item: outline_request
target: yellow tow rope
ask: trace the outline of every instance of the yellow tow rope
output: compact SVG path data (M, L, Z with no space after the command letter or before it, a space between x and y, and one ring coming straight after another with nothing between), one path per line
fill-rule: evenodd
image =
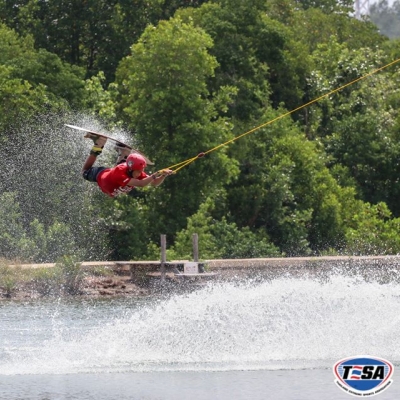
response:
M201 158L210 153L237 140L258 130L270 124L287 116L308 106L349 86L370 76L399 62L400 58L384 66L374 70L373 71L350 82L319 97L300 106L277 117L254 128L227 141L219 145L204 152L199 153L197 156L193 157L181 162L170 166L164 169L173 170L173 174L177 172L181 169L190 164L199 158ZM161 173L164 170L160 170Z

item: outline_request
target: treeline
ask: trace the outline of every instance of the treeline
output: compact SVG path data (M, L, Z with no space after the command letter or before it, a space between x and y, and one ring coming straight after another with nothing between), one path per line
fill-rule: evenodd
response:
M391 39L400 38L400 0L395 0L390 7L388 0L379 0L378 2L374 3L370 6L369 13L369 17L373 23L377 25L381 33Z
M372 22L351 17L353 1L320 0L314 1L275 0L163 1L90 0L83 2L28 0L10 2L2 0L0 4L0 141L5 153L10 145L26 136L27 123L34 128L41 115L61 115L68 124L74 112L94 116L112 134L121 130L127 131L138 146L155 161L157 170L178 163L213 148L400 58L400 43L383 36ZM394 254L400 252L400 223L399 66L395 64L216 150L167 179L159 189L137 190L137 196L110 200L92 190L87 198L86 186L77 175L63 176L68 155L58 152L58 162L50 167L54 173L46 191L46 215L28 213L21 200L37 189L22 185L1 184L0 223L0 250L3 257L51 261L64 254L77 253L81 258L150 259L159 258L158 242L160 232L169 235L169 258L190 258L192 232L199 233L200 257L205 258L226 258L321 254ZM63 215L62 204L73 188L75 197L85 198L79 210ZM32 128L29 134L38 142L47 135L43 130ZM106 234L100 240L95 230L101 226ZM23 174L18 165L14 174Z

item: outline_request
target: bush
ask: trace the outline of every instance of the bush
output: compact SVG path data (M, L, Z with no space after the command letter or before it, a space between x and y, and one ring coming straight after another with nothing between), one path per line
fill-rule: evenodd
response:
M12 293L17 289L17 282L16 272L14 268L10 267L6 264L1 263L3 264L0 264L0 288L3 289L4 293L6 297L11 297Z
M35 271L33 281L33 289L42 296L59 296L62 292L62 282L59 269L53 268L41 268Z
M229 223L224 216L220 221L214 220L210 213L214 209L214 204L213 200L209 199L201 205L198 212L188 219L188 223L187 228L178 233L175 244L171 249L167 250L168 259L192 259L192 237L194 233L198 233L199 237L199 252L202 259L231 258L277 257L281 255L278 248L272 243L267 235L261 230L255 233L248 228L239 229L235 223ZM155 247L153 244L151 251L154 256Z
M54 267L44 268L36 270L33 280L34 284L34 290L43 296L59 296L63 294L75 295L80 293L82 289L84 275L79 262L77 262L73 256L62 256Z
M346 241L347 243L346 252L355 255L374 255L378 254L383 255L396 254L400 254L400 218L393 218L390 211L385 203L379 203L375 205L360 202L360 209L353 215L351 223L351 228L348 228L346 234Z
M63 256L56 264L55 268L60 275L61 279L61 283L62 289L64 293L72 295L78 294L81 292L83 281L84 276L83 272L81 268L81 263L77 262L73 256Z

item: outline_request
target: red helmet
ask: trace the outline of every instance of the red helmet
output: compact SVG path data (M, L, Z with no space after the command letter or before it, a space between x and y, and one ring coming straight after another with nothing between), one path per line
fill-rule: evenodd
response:
M147 166L146 161L142 155L136 153L132 153L127 157L126 162L129 170L142 170Z

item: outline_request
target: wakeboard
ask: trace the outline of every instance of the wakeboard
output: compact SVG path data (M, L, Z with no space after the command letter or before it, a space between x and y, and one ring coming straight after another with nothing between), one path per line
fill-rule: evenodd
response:
M144 157L145 160L148 165L154 165L154 163L141 152L138 150L126 144L121 141L110 136L87 129L72 125L66 124L64 125L72 129L82 131L87 133L83 137L91 139L93 135L97 136L101 136L114 143L117 148L124 148L124 149L128 148L130 151L130 153L135 153L139 154Z

